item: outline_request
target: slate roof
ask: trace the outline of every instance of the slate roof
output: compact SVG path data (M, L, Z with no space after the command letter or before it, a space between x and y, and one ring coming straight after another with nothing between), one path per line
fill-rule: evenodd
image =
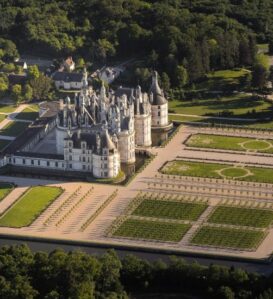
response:
M56 71L52 77L53 80L56 81L73 82L82 82L83 78L83 73L67 72L61 72L57 71L57 73Z

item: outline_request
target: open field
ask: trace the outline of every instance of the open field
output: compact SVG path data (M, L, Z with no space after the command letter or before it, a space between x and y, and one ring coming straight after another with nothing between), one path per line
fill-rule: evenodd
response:
M8 183L0 182L0 201L1 201L10 193L14 186L14 185Z
M11 136L17 137L19 135L29 126L29 123L22 122L18 121L11 121L1 130L0 131L0 135Z
M187 140L186 145L188 146L202 148L222 149L226 150L247 151L247 150L260 152L265 153L273 153L273 140L268 140L270 139L265 140L250 138L238 137L218 135L208 134L194 134Z
M38 186L30 188L20 199L19 197L18 201L14 205L10 207L7 211L0 219L0 226L15 227L22 227L30 225L49 205L52 202L62 193L62 189L57 187Z
M35 109L31 109L27 107L23 111L18 114L17 113L16 119L29 120L31 121L36 119L39 115L38 110L37 112L37 108L36 111L32 111Z
M209 223L226 224L245 226L248 226L258 228L265 228L270 226L273 220L273 211L269 210L253 208L232 207L226 206L218 206L215 210L211 215L208 220Z
M266 232L247 229L236 229L220 227L203 226L194 236L191 242L192 245L210 246L221 247L225 248L246 249L255 249L260 243L264 238L266 236Z
M234 167L233 165L217 163L199 162L193 161L175 160L167 163L160 171L165 174L198 177L215 178L219 179L226 178L247 181L269 183L273 183L273 168L257 167L250 166L240 167Z
M122 223L114 233L113 236L124 237L143 239L156 240L176 242L180 241L187 231L189 230L190 226L189 224L174 223L170 223L159 221L139 220L131 219L127 219Z
M145 199L141 203L132 213L134 215L147 217L164 218L171 219L186 220L190 220L194 221L197 220L207 207L207 205L203 203L177 202L173 201L156 200Z
M230 117L255 118L270 114L272 107L271 103L267 102L260 98L255 96L251 96L244 94L235 94L237 95L225 96L221 96L218 98L213 98L194 100L186 100L180 101L174 100L169 102L169 111L172 113L185 114L201 116L225 116L223 115L218 115L224 111L231 113ZM254 108L257 114L251 113Z

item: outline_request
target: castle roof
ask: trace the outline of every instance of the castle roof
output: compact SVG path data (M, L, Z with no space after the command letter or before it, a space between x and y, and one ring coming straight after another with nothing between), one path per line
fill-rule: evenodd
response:
M152 84L150 90L150 94L152 94L152 99L151 104L154 105L162 105L167 103L167 101L160 87L159 88L158 77L158 73L155 71L154 70Z
M82 82L83 78L83 73L67 72L63 72L57 71L52 77L54 81L75 82Z

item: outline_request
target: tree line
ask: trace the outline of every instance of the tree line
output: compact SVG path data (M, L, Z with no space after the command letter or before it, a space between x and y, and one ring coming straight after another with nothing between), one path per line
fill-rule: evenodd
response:
M57 249L49 253L41 252L34 253L25 245L17 245L15 246L3 246L0 250L0 298L11 299L86 299L118 299L135 298L139 295L160 294L177 294L177 298L190 295L197 298L236 299L269 299L273 298L272 276L268 277L253 273L249 273L241 269L214 265L204 266L194 263L187 263L182 258L172 257L167 264L159 260L152 263L130 254L121 260L113 249L100 256L92 256L79 251L67 252Z
M212 0L193 0L189 1L175 0L144 1L138 0L97 0L83 1L69 0L65 1L57 0L53 1L37 0L15 0L9 1L1 0L0 5L0 36L7 40L12 40L21 51L35 52L39 54L59 56L72 54L83 58L94 63L98 61L106 63L112 60L130 57L145 57L144 66L150 68L155 68L164 74L165 79L170 81L171 86L176 87L182 84L180 78L186 70L189 82L193 82L202 78L210 70L252 66L255 60L256 50L256 40L262 42L270 40L273 31L272 14L273 0L221 0L216 3Z

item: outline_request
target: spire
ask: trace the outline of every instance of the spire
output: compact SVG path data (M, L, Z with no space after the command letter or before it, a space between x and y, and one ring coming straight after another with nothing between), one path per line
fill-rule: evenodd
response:
M105 99L106 97L106 90L104 85L104 81L102 81L102 85L100 91L100 95L102 99Z
M157 95L162 95L162 92L159 86L158 79L158 75L157 71L153 71L152 80L152 84L150 89L150 93L153 93L154 95L159 94Z
M83 82L82 80L83 84L83 89L87 89L88 87L88 74L86 68L87 67L84 67L83 76Z

